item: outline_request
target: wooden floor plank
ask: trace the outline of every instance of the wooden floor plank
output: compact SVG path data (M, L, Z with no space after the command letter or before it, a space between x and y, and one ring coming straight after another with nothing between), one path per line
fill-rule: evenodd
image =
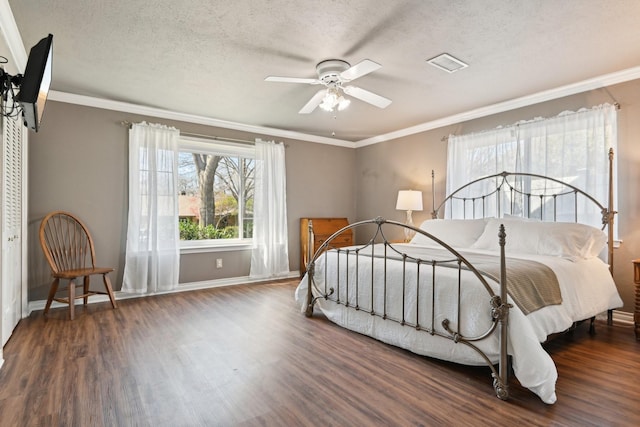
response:
M596 336L589 336L586 325L545 345L558 367L557 404L548 406L514 380L510 384L511 398L506 403L495 398L488 368L461 366L422 357L338 327L317 313L311 320L304 317L293 300L295 281L227 287L120 301L118 309L112 310L109 303L80 307L71 323L64 309L52 310L46 320L40 311L21 321L4 349L5 364L0 372L0 426L64 425L69 426L243 426L265 425L328 426L383 425L387 426L436 425L547 425L570 426L640 425L640 412L637 408L640 395L640 344L634 340L632 327L599 325Z

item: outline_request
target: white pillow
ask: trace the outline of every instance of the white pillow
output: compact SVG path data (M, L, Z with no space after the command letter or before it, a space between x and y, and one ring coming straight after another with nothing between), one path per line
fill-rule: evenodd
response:
M488 221L488 217L478 219L448 219L438 219L426 220L421 224L420 229L430 234L446 243L453 248L468 248L472 246L483 232ZM436 247L440 246L434 241L419 233L416 234L410 243L427 246Z
M536 227L540 222L528 221L514 217L507 218L491 218L488 222L483 233L471 248L498 251L499 249L499 238L498 236L500 224L504 224L506 235L505 249L509 252L516 253L523 253L536 254L537 252L540 231Z
M505 251L515 253L536 254L563 257L574 261L598 256L606 244L607 236L602 230L588 225L576 223L531 221L517 218L506 218L498 219L492 218L487 224L486 229L471 248L499 251L499 244L498 233L500 224L504 224L506 234Z
M543 254L548 254L567 258L573 260L583 259L597 257L607 244L607 236L605 232L597 228L583 224L575 223L567 223L558 222L554 223L546 223L546 228L548 232L542 235L539 242L538 253Z

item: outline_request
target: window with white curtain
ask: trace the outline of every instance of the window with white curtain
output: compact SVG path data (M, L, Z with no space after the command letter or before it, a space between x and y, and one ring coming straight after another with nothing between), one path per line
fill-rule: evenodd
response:
M548 176L564 181L586 192L607 207L609 194L608 183L609 172L608 153L611 148L615 151L617 143L617 108L607 103L590 109L582 109L576 112L565 112L555 117L522 122L510 126L482 132L449 137L446 186L448 194L465 184L481 177L502 172L522 172ZM578 213L581 222L602 226L601 212L595 210L593 204L584 200L578 202ZM544 215L545 206L536 205L536 199L530 202L503 200L503 206L512 205L526 214L536 212L530 216ZM559 221L573 221L573 203L567 200L565 207L561 202L557 207ZM537 190L552 190L549 183L532 178L519 183L526 192L542 185L548 186ZM463 206L455 204L448 208L447 217L463 217ZM497 213L489 211L485 215L492 216ZM477 187L466 191L478 191ZM617 175L614 167L614 182ZM461 192L460 197L467 196Z
M253 210L255 167L255 146L248 144L181 136L179 142L179 166L178 170L179 204L179 223L181 244L181 248L207 248L251 243L253 234Z
M196 138L180 135L177 129L142 123L133 125L130 134L130 191L127 248L123 290L141 293L172 289L178 283L179 253L224 250L227 246L236 249L240 244L252 250L250 276L256 278L274 278L289 275L286 194L286 178L284 144L257 139L254 145ZM175 255L170 262L163 262L163 255ZM172 268L171 275L161 273L168 268Z

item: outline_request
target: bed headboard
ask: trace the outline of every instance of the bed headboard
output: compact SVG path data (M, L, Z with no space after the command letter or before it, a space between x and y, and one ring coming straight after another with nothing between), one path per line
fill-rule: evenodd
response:
M613 149L610 148L608 166L608 200L606 206L591 195L570 183L552 177L529 173L503 172L479 178L460 187L445 197L439 206L435 207L435 197L432 218L444 217L469 219L487 217L503 217L507 215L557 222L581 222L593 225L601 220L602 228L608 235L608 259L610 268L613 273L613 227L615 213L613 195ZM434 187L434 175L432 171L432 191Z

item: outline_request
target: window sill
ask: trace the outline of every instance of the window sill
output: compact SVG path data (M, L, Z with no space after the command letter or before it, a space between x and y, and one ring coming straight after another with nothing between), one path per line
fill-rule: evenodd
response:
M180 251L181 255L184 254L218 252L236 251L243 250L250 250L252 247L252 241L233 241L235 242L230 242L211 244L200 244L186 243L180 246Z

